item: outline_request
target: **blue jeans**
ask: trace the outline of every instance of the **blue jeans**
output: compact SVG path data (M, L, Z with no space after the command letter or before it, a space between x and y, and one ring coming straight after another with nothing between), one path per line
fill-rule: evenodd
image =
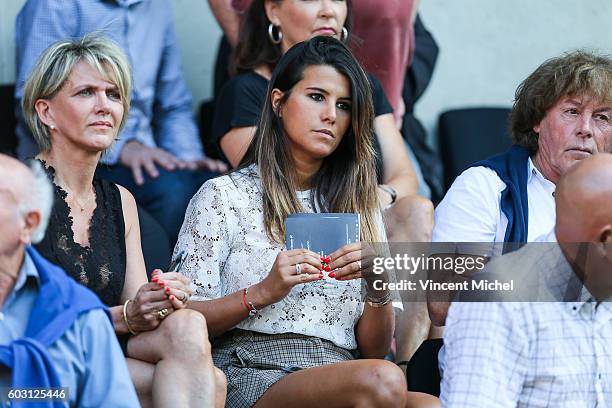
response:
M191 198L204 182L219 175L218 173L199 171L178 170L174 171L168 171L158 166L159 177L155 178L150 177L144 170L143 173L145 180L144 184L140 186L136 185L130 169L120 165L109 166L105 165L100 165L97 170L97 176L123 186L133 194L137 203L147 210L162 226L168 235L171 246L174 246L184 219L186 208Z

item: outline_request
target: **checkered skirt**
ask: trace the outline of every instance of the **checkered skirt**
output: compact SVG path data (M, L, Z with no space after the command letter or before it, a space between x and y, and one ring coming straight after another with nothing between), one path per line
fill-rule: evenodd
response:
M353 354L349 351L323 339L291 333L279 334L266 334L238 329L234 329L213 342L213 358L215 365L221 369L226 374L228 383L226 407L233 408L252 407L261 396L275 383L288 374L302 369L354 359Z

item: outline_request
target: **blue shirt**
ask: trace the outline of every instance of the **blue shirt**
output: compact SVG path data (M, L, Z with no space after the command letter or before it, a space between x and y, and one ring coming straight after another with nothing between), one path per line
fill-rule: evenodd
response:
M195 160L203 157L203 150L191 109L192 97L183 78L180 54L175 33L171 7L167 0L28 0L18 14L16 22L16 68L17 78L15 92L16 102L21 100L24 83L38 58L47 47L58 40L79 38L89 33L98 32L114 40L128 56L133 70L133 88L132 103L127 122L116 143L101 160L108 164L116 164L121 150L126 142L134 139L149 147L157 146L184 160ZM32 157L39 151L23 119L19 103L15 104L18 123L16 132L19 140L18 152L19 158Z
M80 406L138 407L139 403L128 372L125 360L108 317L102 309L96 309L82 314L68 331L51 346L48 351L55 364L55 368L63 387L69 387L69 403L71 407ZM40 284L40 277L32 260L26 252L23 264L12 292L8 296L0 314L0 344L7 344L24 335L30 314L35 302ZM0 364L0 387L7 387L11 385L11 371Z

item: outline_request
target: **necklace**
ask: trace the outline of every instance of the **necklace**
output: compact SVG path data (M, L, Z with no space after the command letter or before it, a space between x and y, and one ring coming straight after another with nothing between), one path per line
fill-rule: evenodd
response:
M81 212L84 212L86 207L92 200L92 198L95 199L95 193L93 193L93 195L88 197L85 201L78 200L75 193L68 188L67 187L63 187L66 191L71 197L71 201L77 204Z

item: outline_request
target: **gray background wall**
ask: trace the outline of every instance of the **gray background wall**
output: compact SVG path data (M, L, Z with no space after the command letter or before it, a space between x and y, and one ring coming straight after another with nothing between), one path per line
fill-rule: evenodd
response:
M523 78L545 59L570 49L588 47L612 54L612 0L422 0L420 10L424 22L437 39L441 50L436 71L432 83L417 107L417 114L424 122L427 128L433 131L440 112L457 107L472 106L507 106L511 104L515 88ZM194 96L194 106L211 97L213 65L220 31L209 9L207 0L170 0L174 8L177 33L181 46L185 75ZM0 0L0 83L14 83L14 19L25 0Z

